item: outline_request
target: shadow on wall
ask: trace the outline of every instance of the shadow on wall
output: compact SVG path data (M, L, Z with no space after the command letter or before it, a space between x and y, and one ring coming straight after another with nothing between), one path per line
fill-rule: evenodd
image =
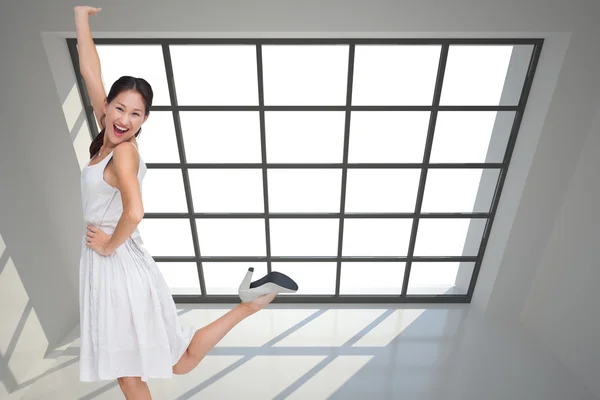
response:
M61 359L57 360L77 336L78 328L60 342L56 348L49 348L49 343L17 268L3 239L0 234L0 399L21 399L38 379L53 374L59 370L78 362L78 356L60 364ZM62 105L64 115L79 165L81 170L89 158L89 149L91 137L80 95L76 83L70 90Z
M25 392L41 377L49 373L48 368L55 363L55 355L65 350L72 339L59 343L59 347L50 352L49 343L14 263L1 235L0 236L0 399L21 399Z
M58 367L50 368L57 362L56 357L64 351L74 338L65 338L56 349L50 349L48 339L45 334L35 309L22 281L17 268L1 236L0 237L0 399L20 399L36 380L50 373ZM91 137L77 84L72 85L62 104L63 112L81 170L89 158L89 148ZM71 364L78 361L75 359L67 363Z
M86 114L82 104L81 98L76 84L74 84L62 105L63 111L67 125L69 131L72 139L74 148L80 168L83 169L84 165L89 159L89 148L92 139L86 118Z

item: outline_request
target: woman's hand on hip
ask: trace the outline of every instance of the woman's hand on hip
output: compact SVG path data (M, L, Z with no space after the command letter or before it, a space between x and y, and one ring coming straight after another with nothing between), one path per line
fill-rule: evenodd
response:
M114 251L114 249L109 248L108 243L112 235L109 235L100 229L92 225L87 225L86 242L86 246L91 249L104 256L110 256Z

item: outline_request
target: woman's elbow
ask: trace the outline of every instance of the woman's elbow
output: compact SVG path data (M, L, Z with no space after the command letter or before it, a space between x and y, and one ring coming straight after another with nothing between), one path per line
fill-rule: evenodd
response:
M144 212L143 209L139 208L140 209L134 209L129 211L128 214L129 217L134 223L139 224L142 220L144 216Z

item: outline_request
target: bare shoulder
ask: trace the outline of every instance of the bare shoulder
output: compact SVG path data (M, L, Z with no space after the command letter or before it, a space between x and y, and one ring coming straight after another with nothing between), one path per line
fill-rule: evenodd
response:
M137 158L138 152L135 146L132 142L125 142L121 143L115 147L114 152L114 156L121 157L129 155L130 156L134 154Z
M139 155L137 150L134 144L130 142L123 142L115 147L113 154L113 158L115 162L116 171L118 175L124 173L134 172L137 173L139 161Z

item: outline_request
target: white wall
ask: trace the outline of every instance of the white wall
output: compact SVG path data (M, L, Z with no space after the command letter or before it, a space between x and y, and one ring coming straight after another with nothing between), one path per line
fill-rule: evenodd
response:
M177 1L177 10L167 2L99 0L94 4L103 7L102 13L93 19L92 28L97 37L155 37L159 36L234 37L468 37L546 37L546 43L517 145L473 302L480 309L503 318L518 319L525 303L548 239L598 108L600 89L597 71L600 60L597 23L598 5L594 0L561 1L557 0L511 0L501 1L459 0L452 2L428 0L419 2L374 0L358 2L310 0L295 2L278 0L266 1L219 0L207 1ZM58 37L73 36L74 26L72 7L80 3L73 0L6 1L0 11L0 229L31 307L35 309L39 324L50 349L78 323L78 265L83 224L80 205L80 164L73 147L77 122L64 115L63 106L74 83L72 71L55 67L63 62L56 55L67 47L59 38L55 48L44 32ZM17 385L3 368L0 377L5 384ZM40 338L32 337L32 344L39 343ZM34 362L34 358L23 356L25 361Z
M525 325L534 331L562 361L600 397L600 212L598 208L600 204L600 109L594 125L587 140L558 217L555 222L538 271L534 285L522 317Z
M78 180L79 170L56 90L44 51L35 12L30 10L31 19L25 12L31 5L15 2L3 3L0 9L0 231L6 246L5 257L0 259L0 399L10 392L17 399L39 375L43 357L53 350L78 322L78 268L83 220L78 212L80 208Z
M484 262L485 266L473 300L475 304L499 317L513 319L521 313L550 231L562 201L596 111L600 92L597 80L582 80L583 76L595 69L600 61L599 46L595 42L598 34L595 26L586 24L585 17L580 16L579 26L569 40L568 49L560 66L556 87L551 84L553 76L545 71L540 71L534 84L513 157L507 180ZM535 143L533 157L522 150L530 146L534 136L522 134L541 122L543 133ZM555 51L545 48L540 61L540 65L555 64L550 58ZM516 205L518 207L513 218L507 221L506 217L511 215L508 210ZM538 108L543 101L550 101L548 109ZM523 191L517 187L525 177ZM540 119L538 113L547 113ZM535 96L544 91L545 96ZM507 296L508 289L512 293Z

